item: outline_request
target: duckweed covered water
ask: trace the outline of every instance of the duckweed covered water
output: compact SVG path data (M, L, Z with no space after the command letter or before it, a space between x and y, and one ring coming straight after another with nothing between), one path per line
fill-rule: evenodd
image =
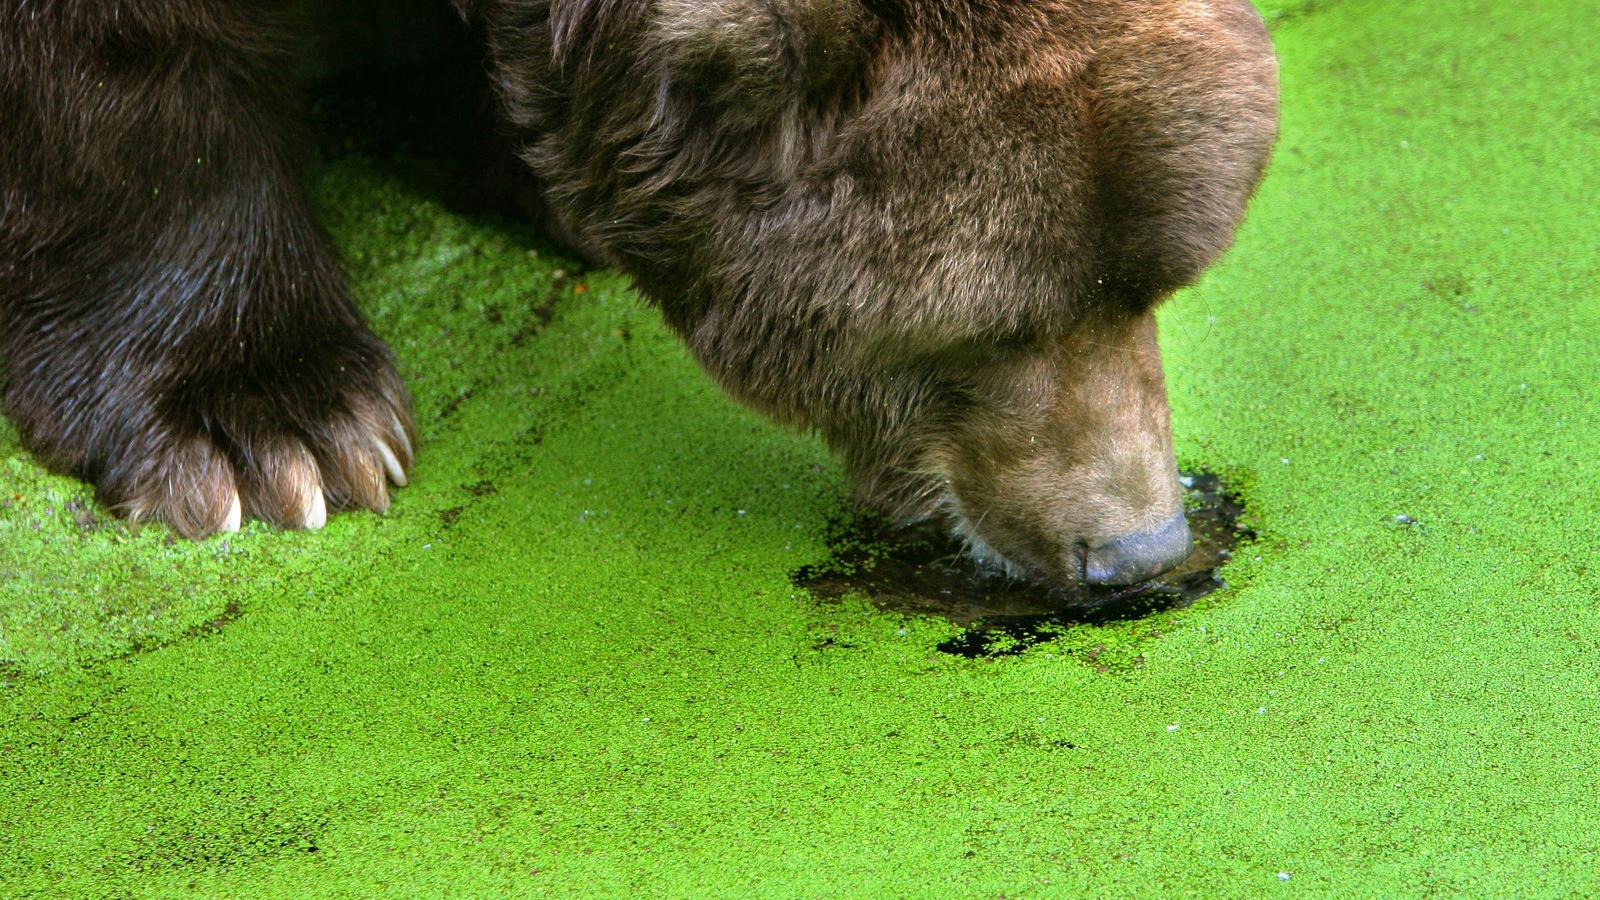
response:
M1135 618L1073 625L1015 654L970 659L940 650L967 630L946 617L809 599L788 574L828 557L828 524L847 508L844 481L815 441L775 429L721 397L617 276L583 270L516 228L451 213L414 164L381 156L345 158L325 168L317 193L376 328L391 340L416 396L425 445L413 479L388 516L342 515L315 536L247 530L203 544L172 543L156 528L133 534L96 511L83 484L45 474L0 430L0 879L8 896L489 894L1238 895L1595 894L1600 702L1600 495L1585 476L1600 467L1595 335L1600 333L1600 128L1594 10L1581 2L1273 3L1283 74L1284 132L1273 168L1231 256L1161 314L1180 461L1219 473L1257 533L1220 572L1229 589Z

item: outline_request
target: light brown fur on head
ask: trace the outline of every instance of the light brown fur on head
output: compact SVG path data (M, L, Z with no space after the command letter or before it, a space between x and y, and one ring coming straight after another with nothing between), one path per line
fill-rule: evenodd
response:
M968 378L969 399L950 412L944 425L924 437L925 455L919 470L944 487L935 502L978 557L1016 574L1033 573L1068 582L1083 578L1085 551L1127 534L1155 529L1182 510L1182 500L1172 448L1169 413L1153 315L1144 314L1088 316L1064 341L972 370Z
M708 371L734 396L786 423L817 429L842 456L864 499L900 517L945 515L982 555L1017 570L1064 580L1082 575L1082 550L1168 521L1181 507L1151 308L1197 276L1226 248L1265 165L1276 128L1276 67L1263 26L1246 0L546 0L482 0L476 8L489 36L505 101L534 168L576 234L633 275Z

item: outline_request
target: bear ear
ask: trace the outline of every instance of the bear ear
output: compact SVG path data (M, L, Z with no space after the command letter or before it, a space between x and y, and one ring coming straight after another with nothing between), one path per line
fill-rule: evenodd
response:
M826 103L859 87L879 23L876 16L859 0L657 0L648 32L656 60L676 81L742 118L760 120L781 114L798 102Z

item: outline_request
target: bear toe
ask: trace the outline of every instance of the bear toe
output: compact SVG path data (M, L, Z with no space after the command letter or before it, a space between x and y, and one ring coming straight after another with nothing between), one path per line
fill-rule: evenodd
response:
M221 531L237 531L242 524L243 511L232 468L224 457L207 441L197 439L181 443L158 455L129 479L135 486L112 490L111 509L135 525L157 521L164 522L184 538L197 539Z
M256 519L286 530L316 530L324 527L333 511L364 509L383 514L391 507L391 486L406 486L414 452L414 431L403 392L393 390L346 401L311 425L294 416L240 419L208 429L157 428L154 434L197 433L204 435L156 442L159 449L128 453L136 462L112 463L112 477L102 479L102 496L113 510L134 525L160 521L188 540L239 531L246 520Z
M321 470L311 452L298 440L280 437L259 438L237 451L235 462L244 515L287 529L317 529L326 524L327 507Z

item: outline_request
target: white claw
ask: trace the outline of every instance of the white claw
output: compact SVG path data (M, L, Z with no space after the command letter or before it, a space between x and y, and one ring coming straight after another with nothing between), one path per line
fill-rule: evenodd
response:
M408 432L397 415L391 411L392 432L402 444L406 455L410 456L414 454L415 449L412 445ZM404 481L400 481L399 484L403 485Z
M390 480L397 486L404 487L407 483L407 476L397 457L388 444L380 439L375 442L376 452ZM401 435L401 439L404 440L403 432L396 432Z
M311 488L309 507L306 512L302 527L308 530L314 530L321 529L327 522L327 511L325 498L319 486Z
M235 491L232 495L229 510L220 528L220 532L227 533L239 532L242 524L242 507L239 495Z

